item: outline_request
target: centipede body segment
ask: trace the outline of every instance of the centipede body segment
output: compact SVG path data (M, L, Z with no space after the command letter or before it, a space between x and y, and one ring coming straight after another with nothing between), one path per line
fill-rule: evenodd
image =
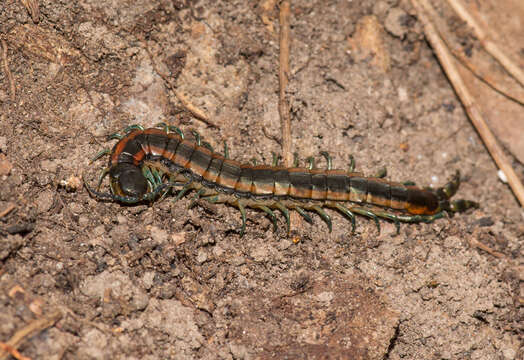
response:
M374 220L379 227L378 218L389 219L399 227L399 222L430 222L442 217L445 212L452 214L478 205L474 202L466 200L449 201L460 185L460 177L458 171L449 183L438 189L422 189L415 186L389 181L376 177L367 177L358 172L331 169L331 160L328 154L322 153L328 161L328 170L314 169L312 160L307 168L297 167L287 168L278 166L275 160L273 166L242 164L216 152L195 133L195 141L188 141L177 127L159 124L160 128L145 129L137 125L126 128L123 135L115 134L111 137L119 139L111 151L102 151L100 155L110 153L108 168L104 170L96 190L84 183L90 194L100 200L121 202L129 204L154 201L174 192L176 201L190 191L196 191L195 199L202 198L213 203L227 203L238 208L242 216L241 234L244 234L247 207L264 211L271 219L276 229L276 217L273 211L278 209L285 217L289 228L289 210L295 210L311 223L311 219L307 211L317 212L332 230L331 218L323 208L332 208L347 216L355 228L355 214L366 216ZM105 193L98 191L105 175L109 175L111 192Z

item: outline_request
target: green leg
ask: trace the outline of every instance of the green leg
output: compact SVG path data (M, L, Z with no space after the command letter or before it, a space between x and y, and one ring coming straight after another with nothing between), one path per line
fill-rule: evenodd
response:
M257 166L257 159L256 158L252 158L251 161L253 165L253 166Z
M273 224L273 231L276 232L277 228L277 220L276 216L272 210L266 206L262 205L259 205L255 207L262 210L270 217Z
M351 173L355 171L355 160L353 156L353 155L350 154L349 157L350 161L349 166L349 172Z
M387 168L385 167L381 167L383 168L380 168L375 176L375 177L380 178L385 178L387 175Z
M99 190L104 178L106 177L109 172L110 169L108 168L104 168L106 169L103 169L100 176L99 175L99 180L97 184L96 191L100 191Z
M303 208L296 206L295 205L294 210L296 210L308 223L313 224L313 219L307 213Z
M317 212L321 218L325 221L328 226L330 234L332 231L332 222L330 217L320 206L316 205L311 208L311 209Z
M380 226L378 218L373 212L367 209L359 207L352 207L350 210L355 213L365 216L374 220L378 231L380 234Z
M224 157L225 159L229 159L229 151L226 141L224 141Z
M407 186L416 186L416 183L412 181L408 181L410 180L403 182L402 185Z
M328 152L326 151L322 151L321 150L320 155L324 156L327 162L327 170L331 170L332 168L332 159Z
M242 224L240 232L240 237L243 237L245 231L246 225L246 211L243 203L239 200L237 204L238 204L238 207L241 213L242 219Z
M188 207L188 209L190 209L196 205L202 194L204 194L206 190L205 188L202 188L198 190L190 203Z
M94 158L92 158L91 163L97 160L106 155L112 154L110 149L105 149L96 154Z
M298 153L294 152L296 153L293 153L294 158L293 163L293 167L297 167L299 166L299 162Z
M278 165L279 159L279 155L275 154L277 153L272 152L272 165L273 167L277 167Z
M307 165L307 169L310 170L314 169L315 164L314 163L314 158L315 157L311 156L307 158L306 159Z
M393 222L396 228L397 236L400 232L400 221L399 217L395 214L386 212L387 211L381 210L376 210L378 211L374 211L374 214L379 217L382 218L389 220Z
M284 216L286 220L287 228L287 233L291 232L290 231L290 218L289 211L282 203L278 202L276 202L274 206L280 211L281 211Z
M201 146L201 137L199 133L197 131L193 130L191 132L195 138L195 140L198 146Z
M337 203L335 206L335 208L350 219L352 226L352 233L354 233L356 228L356 223L354 214L347 208Z
M176 202L182 198L191 188L192 184L192 180L189 180L184 186L178 193L174 200L174 202Z
M206 148L212 152L214 152L214 150L210 143L209 143L205 141L203 141L202 144L202 146Z

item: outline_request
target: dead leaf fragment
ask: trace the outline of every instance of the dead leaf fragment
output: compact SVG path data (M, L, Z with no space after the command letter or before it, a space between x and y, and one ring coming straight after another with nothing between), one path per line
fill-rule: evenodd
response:
M357 61L368 61L375 67L385 73L390 70L391 62L390 57L384 45L384 30L376 17L372 15L370 16L364 16L358 21L354 35L348 39L349 45L350 48Z

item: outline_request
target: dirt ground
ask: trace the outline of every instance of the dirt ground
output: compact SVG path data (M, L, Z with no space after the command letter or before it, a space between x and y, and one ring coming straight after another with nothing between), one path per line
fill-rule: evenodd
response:
M281 153L278 102L278 8L268 10L264 1L159 0L111 1L39 1L39 22L35 24L21 1L9 0L0 3L0 30L7 46L6 58L16 91L14 98L3 60L0 75L0 213L0 341L5 343L25 327L31 329L16 346L21 355L36 359L285 359L522 359L523 309L523 214L509 188L497 178L497 171L427 43L407 1L292 1L291 77L287 93L291 108L293 149L302 157L315 156L319 167L326 166L318 152L329 151L336 168L346 168L353 153L358 170L370 175L386 165L390 180L411 180L422 186L442 186L458 168L464 178L457 198L477 200L481 208L428 224L402 225L397 236L394 224L382 222L380 235L372 221L358 217L355 235L348 220L332 211L333 231L316 215L314 225L303 222L288 236L281 216L276 234L267 216L249 209L246 236L239 237L240 213L227 205L188 207L191 195L175 203L168 198L153 205L133 206L96 202L78 182L84 172L92 184L107 161L89 162L96 153L115 144L106 137L132 123L151 127L162 120L199 133L218 150L226 140L234 160L271 163L271 152ZM375 54L366 56L359 26L375 30ZM195 118L180 102L182 97L207 114L216 127Z

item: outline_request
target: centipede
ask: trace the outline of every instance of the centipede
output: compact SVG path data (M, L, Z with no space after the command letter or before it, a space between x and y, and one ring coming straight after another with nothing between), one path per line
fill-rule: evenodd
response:
M190 193L194 194L189 207L193 206L200 200L231 205L240 211L242 223L239 233L243 237L246 226L246 209L251 208L265 213L272 222L274 231L278 230L276 212L280 212L285 217L288 233L290 228L290 210L297 211L308 223L313 223L312 213L318 214L332 232L332 220L326 209L332 209L342 214L350 220L354 233L357 215L373 219L380 233L380 218L393 222L399 233L401 223L429 223L448 215L462 212L480 206L475 201L461 199L451 200L460 186L460 173L458 169L448 183L437 189L416 187L413 183L386 181L383 176L367 176L355 171L355 163L352 157L348 171L332 168L332 159L327 152L321 152L327 163L326 169L315 168L313 158L309 158L307 167L299 167L296 157L293 167L279 166L279 157L273 154L273 165L244 164L229 158L227 146L223 153L215 152L209 143L203 141L198 133L193 132L193 139L188 139L178 127L162 123L147 129L139 125L132 125L117 133L110 135L109 138L118 140L111 150L107 149L97 154L93 161L109 154L109 164L101 173L96 188L91 187L84 177L84 184L91 197L101 201L117 202L124 204L152 203L171 195L177 201ZM103 193L100 189L105 176L109 176L109 191Z

